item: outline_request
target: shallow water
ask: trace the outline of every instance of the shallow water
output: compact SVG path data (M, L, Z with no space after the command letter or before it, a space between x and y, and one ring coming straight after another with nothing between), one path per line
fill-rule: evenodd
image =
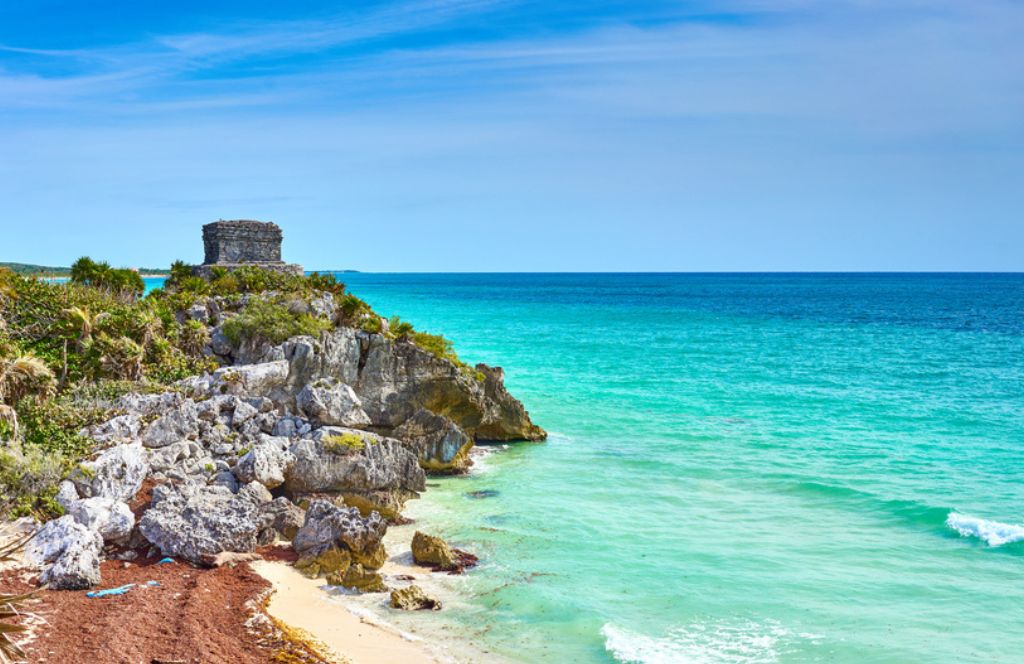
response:
M1024 275L395 275L345 274L340 277L383 314L399 313L422 329L450 336L464 359L505 366L508 387L552 435L548 442L500 448L470 477L436 480L427 497L411 506L419 527L430 529L479 554L485 563L468 576L439 581L459 597L440 614L397 619L423 632L457 636L494 655L528 662L1018 662L1024 647Z

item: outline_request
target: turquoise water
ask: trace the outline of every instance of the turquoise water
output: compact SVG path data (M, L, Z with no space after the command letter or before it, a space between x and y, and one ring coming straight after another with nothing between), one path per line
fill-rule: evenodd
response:
M465 598L439 614L416 617L508 659L530 662L1020 662L1024 656L1024 541L1024 450L1024 275L394 275L346 274L342 279L384 314L399 313L419 327L451 336L464 359L505 366L508 386L552 435L548 443L508 446L485 458L482 473L437 481L415 510L419 523L482 555L483 566L457 582ZM492 498L472 499L468 491L496 491Z
M464 360L504 366L509 388L551 434L549 442L496 447L469 477L435 480L425 497L410 506L418 527L440 534L481 555L483 565L466 576L440 579L457 594L442 613L390 618L409 628L474 644L473 661L756 663L1024 662L1024 275L343 275L339 277L377 309L452 338Z

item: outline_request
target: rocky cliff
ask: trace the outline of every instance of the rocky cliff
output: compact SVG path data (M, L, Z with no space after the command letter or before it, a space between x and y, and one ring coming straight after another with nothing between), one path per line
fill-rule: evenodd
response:
M425 472L462 472L471 464L469 451L476 441L540 440L546 437L521 404L504 389L502 369L479 365L472 369L416 345L411 339L349 327L332 294L324 293L289 305L333 323L320 337L296 336L281 343L229 340L223 327L256 297L274 298L275 294L229 298L202 298L180 313L183 320L196 321L207 329L206 354L223 366L211 373L186 379L166 394L128 394L113 404L118 415L85 431L102 450L63 483L58 498L68 515L45 525L34 541L32 554L53 587L79 588L98 583L98 560L106 553L150 547L161 553L201 563L223 552L250 552L262 544L301 533L301 552L312 574L324 573L360 589L384 587L373 571L382 564L384 553L377 548L387 520L400 519L404 503L425 490ZM372 544L353 545L355 533L373 532ZM152 497L138 505L145 486Z

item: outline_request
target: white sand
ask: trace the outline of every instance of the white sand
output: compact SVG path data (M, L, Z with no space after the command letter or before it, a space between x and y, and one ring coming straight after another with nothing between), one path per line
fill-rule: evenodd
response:
M437 664L438 660L431 656L422 644L408 640L399 633L368 622L335 603L330 602L322 589L323 582L307 578L285 563L269 561L258 561L251 564L252 569L272 583L275 590L267 609L273 617L290 626L306 632L316 641L329 649L329 654L341 662L356 664Z

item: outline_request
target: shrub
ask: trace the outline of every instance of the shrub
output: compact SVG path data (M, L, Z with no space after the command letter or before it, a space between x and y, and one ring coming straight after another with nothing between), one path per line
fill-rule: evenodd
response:
M273 344L280 343L294 336L303 335L317 336L331 327L330 322L307 313L293 313L288 306L280 301L258 298L251 301L242 312L225 322L223 326L223 333L233 345L265 342Z
M349 433L343 433L341 434L324 436L321 442L324 448L328 453L335 454L343 454L358 451L364 449L367 443L366 439L361 435Z
M93 287L134 298L142 294L146 288L140 275L133 270L112 268L107 262L96 262L87 257L82 257L72 265L70 274L72 282Z

